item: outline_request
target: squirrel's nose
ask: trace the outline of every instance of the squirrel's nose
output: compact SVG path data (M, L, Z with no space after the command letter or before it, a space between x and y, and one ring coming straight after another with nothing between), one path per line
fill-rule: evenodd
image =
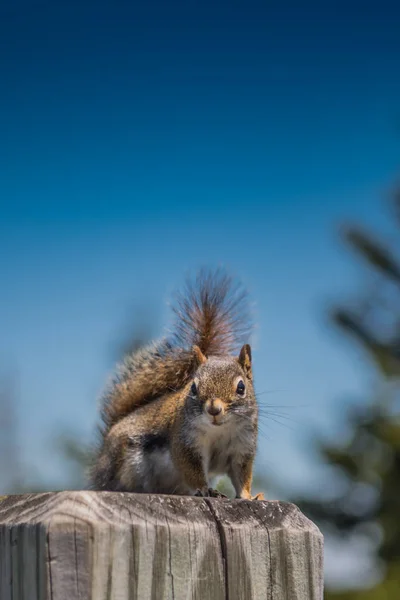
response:
M208 405L207 410L208 413L213 416L216 416L220 414L222 410L222 406L221 405L216 403L211 403L213 404Z

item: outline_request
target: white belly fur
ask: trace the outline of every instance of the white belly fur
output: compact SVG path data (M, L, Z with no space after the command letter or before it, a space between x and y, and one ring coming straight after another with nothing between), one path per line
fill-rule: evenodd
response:
M227 423L220 426L216 426L211 423L206 415L202 416L196 432L195 442L198 450L204 458L204 467L210 478L227 473L229 466L232 462L240 461L243 456L247 455L251 452L254 438L250 424L233 418Z

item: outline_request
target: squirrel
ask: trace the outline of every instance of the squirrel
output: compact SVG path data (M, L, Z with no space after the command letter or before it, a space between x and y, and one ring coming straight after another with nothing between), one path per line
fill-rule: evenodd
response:
M256 452L258 425L258 410L253 383L251 348L246 342L235 357L231 355L251 329L246 292L224 272L202 270L194 280L188 280L183 291L177 295L173 311L176 317L175 330L171 337L151 344L127 356L104 395L102 411L103 426L100 431L100 443L91 472L91 488L99 490L206 496L222 496L210 486L213 476L228 474L238 499L264 499L262 494L251 497L253 464Z

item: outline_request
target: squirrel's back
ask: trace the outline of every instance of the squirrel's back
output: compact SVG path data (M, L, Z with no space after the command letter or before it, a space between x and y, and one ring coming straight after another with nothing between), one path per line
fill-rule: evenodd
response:
M176 296L172 308L175 318L173 333L168 339L153 343L127 356L119 368L104 397L102 413L103 424L102 437L106 436L112 427L120 420L136 409L169 392L176 391L185 386L198 366L198 359L193 347L198 347L204 356L217 356L235 353L248 336L251 329L251 321L247 295L239 283L235 283L226 273L219 269L214 271L201 270L194 280L188 280L183 291Z

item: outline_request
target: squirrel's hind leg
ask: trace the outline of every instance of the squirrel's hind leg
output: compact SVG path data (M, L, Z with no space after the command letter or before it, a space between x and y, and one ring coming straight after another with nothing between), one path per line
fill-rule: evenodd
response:
M129 447L126 452L121 478L125 482L130 485L131 491L135 491L147 493L168 494L175 494L184 495L189 493L189 490L175 466L172 460L170 450L168 444L161 443L161 439L157 439L153 434L151 440L149 435L137 436L136 439L132 439Z

